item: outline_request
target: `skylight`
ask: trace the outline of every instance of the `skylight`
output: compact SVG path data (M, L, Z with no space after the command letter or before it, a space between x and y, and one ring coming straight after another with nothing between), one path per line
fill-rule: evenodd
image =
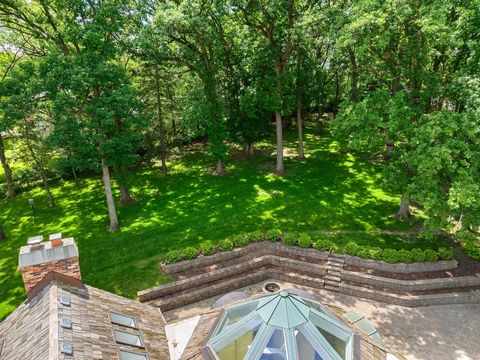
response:
M126 315L118 314L120 313L111 312L110 315L110 319L112 323L132 328L136 328L137 327L134 318Z
M208 342L207 346L216 356L220 360L241 360L248 359L271 360L353 360L353 332L325 308L319 304L313 308L303 298L286 292L282 292L227 308Z
M115 339L117 343L118 343L139 347L144 347L142 340L138 335L118 330L114 330Z
M144 354L140 354L121 350L120 353L120 360L148 360L148 357Z

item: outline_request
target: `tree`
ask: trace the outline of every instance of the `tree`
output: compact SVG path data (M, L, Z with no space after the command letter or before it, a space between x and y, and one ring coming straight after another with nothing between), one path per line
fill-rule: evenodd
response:
M2 226L0 224L0 241L3 240L5 240L7 237L4 231Z
M217 7L215 1L202 1L185 1L178 3L168 1L159 8L154 23L158 43L171 45L163 48L164 52L161 57L166 60L174 61L186 67L199 78L203 85L204 103L200 113L206 117L205 127L209 142L209 152L216 162L216 171L217 175L223 175L225 171L223 164L226 158L227 148L225 144L226 134L223 106L219 92L219 73L221 65L223 51L219 37L221 30L222 22L221 17L225 15L226 7Z
M298 24L307 11L311 10L315 2L311 1L279 0L271 1L256 0L258 1L232 1L233 6L239 13L245 24L258 33L266 40L269 46L268 51L275 75L274 88L272 91L274 99L274 106L277 149L276 171L279 175L284 173L283 152L282 98L284 90L282 83L286 72L290 56L298 39L298 35L295 31Z

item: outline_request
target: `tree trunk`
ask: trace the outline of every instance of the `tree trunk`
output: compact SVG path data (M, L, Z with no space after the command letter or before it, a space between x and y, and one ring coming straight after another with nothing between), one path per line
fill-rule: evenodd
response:
M404 220L408 220L411 216L409 208L409 198L404 194L402 194L401 202L399 210L396 215L397 217L398 218Z
M165 130L162 111L161 95L160 90L160 84L158 70L158 65L156 65L155 68L156 91L157 109L157 115L159 127L160 149L160 154L162 166L162 173L167 175L166 157L165 134Z
M3 240L5 240L7 236L6 235L1 225L0 227L0 241Z
M351 95L352 101L357 102L358 100L358 68L355 53L353 48L352 47L348 47L348 51L351 65Z
M15 197L16 193L14 184L13 179L11 167L9 165L7 161L5 153L5 149L3 139L1 132L0 133L0 161L4 170L7 186L7 195L6 193L7 198Z
M221 160L217 160L216 165L216 174L221 176L225 174L225 169Z
M49 203L50 207L54 208L56 207L54 198L49 186L48 179L44 168L42 163L41 162L37 157L32 147L29 135L28 124L26 124L25 135L26 142L31 156L41 176L45 191L46 191L49 199Z
M304 153L303 132L303 123L301 107L301 98L299 94L297 97L297 119L298 139L299 143L298 150L298 155L299 159L303 159L305 158Z
M276 132L277 152L276 169L276 173L280 175L284 173L283 152L283 136L282 119L280 111L276 111L275 113L276 125Z
M254 146L252 142L247 141L244 146L244 154L247 156L253 156L254 154Z
M119 183L120 184L118 184L121 195L121 198L120 203L123 205L127 205L135 202L135 200L131 196L128 188L124 185Z
M117 215L116 208L112 192L111 184L109 167L106 165L104 160L102 158L102 165L101 163L102 171L102 178L104 185L104 191L105 193L110 221L109 231L114 232L119 230L119 224Z

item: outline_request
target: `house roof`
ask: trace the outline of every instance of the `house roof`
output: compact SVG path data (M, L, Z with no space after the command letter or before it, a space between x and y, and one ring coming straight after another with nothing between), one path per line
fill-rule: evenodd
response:
M165 332L165 321L159 309L133 300L128 299L88 286L81 288L68 285L53 279L48 285L33 298L19 306L15 311L0 324L0 341L4 343L0 356L0 360L51 359L55 360L72 359L120 359L120 350L147 354L150 360L170 359ZM117 344L114 337L114 330L120 330L138 335L142 339L144 348ZM124 326L112 324L110 317L111 311L134 318L136 328L129 328ZM61 353L60 349L61 343L73 344L73 356ZM63 317L72 321L72 328L63 328L60 323ZM70 305L62 305L60 299L64 296L70 299Z

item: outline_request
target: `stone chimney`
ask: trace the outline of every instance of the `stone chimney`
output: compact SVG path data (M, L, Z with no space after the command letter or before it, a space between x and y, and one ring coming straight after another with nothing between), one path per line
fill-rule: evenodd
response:
M48 274L53 271L76 279L81 280L79 261L79 255L77 246L73 238L69 238L61 239L61 234L54 234L58 236L51 236L49 242L43 242L29 241L30 245L23 246L20 250L19 259L19 269L22 275L25 289L27 293L40 281Z

